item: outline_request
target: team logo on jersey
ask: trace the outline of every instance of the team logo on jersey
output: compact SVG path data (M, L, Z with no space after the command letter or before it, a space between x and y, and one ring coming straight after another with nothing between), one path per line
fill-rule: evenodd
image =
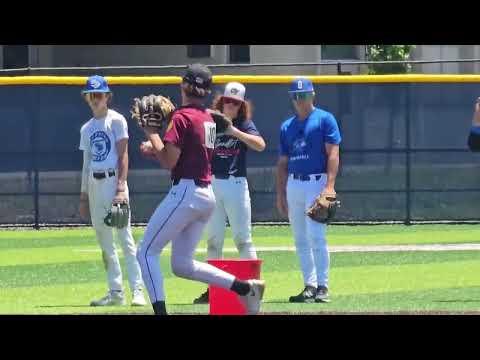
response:
M229 136L218 136L215 142L215 148L214 152L216 156L218 156L222 158L226 158L238 155L240 152L240 140L236 139Z
M307 144L306 143L305 138L299 138L293 142L292 149L293 147L293 152L299 153L303 153Z
M307 160L309 159L309 155L307 153L306 149L307 145L306 141L304 137L301 137L294 141L292 145L292 155L294 155L290 157L290 161Z
M107 134L103 131L95 131L90 137L90 143L92 155L92 160L97 162L104 161L108 156L111 150L111 143L110 139Z

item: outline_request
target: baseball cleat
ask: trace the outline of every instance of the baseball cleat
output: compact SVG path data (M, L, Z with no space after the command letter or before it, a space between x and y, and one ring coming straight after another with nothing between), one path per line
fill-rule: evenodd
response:
M194 299L193 304L208 304L209 302L209 291L207 288L207 291L201 294L198 298Z
M251 279L247 281L250 286L250 290L248 294L244 296L239 296L240 300L244 305L247 311L247 315L254 315L258 314L265 289L265 281L255 279Z
M136 289L138 290L134 290L133 293L132 299L131 306L145 306L146 304L146 303L143 292L141 289Z
M315 287L307 285L301 293L295 296L291 296L289 299L289 302L294 303L312 303L315 301L315 297L317 292L317 290Z
M316 295L315 296L315 301L316 303L320 303L321 302L326 303L330 302L328 291L328 288L325 286L319 285L321 286L318 286Z
M109 291L106 296L98 300L95 300L90 303L90 306L111 306L126 305L126 303L123 292L121 291Z

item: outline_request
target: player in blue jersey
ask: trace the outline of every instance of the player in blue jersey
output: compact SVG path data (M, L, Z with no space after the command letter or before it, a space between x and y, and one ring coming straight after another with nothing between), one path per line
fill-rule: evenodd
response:
M313 221L306 215L306 211L321 193L335 194L335 182L339 164L339 145L341 141L341 137L335 117L330 113L314 106L314 100L315 94L312 82L306 78L295 78L291 84L289 93L295 109L296 115L288 119L281 125L280 136L279 157L277 165L277 207L280 213L289 218L295 240L296 251L300 262L305 288L300 294L290 297L290 302L329 302L328 286L329 262L329 255L326 239L326 225Z

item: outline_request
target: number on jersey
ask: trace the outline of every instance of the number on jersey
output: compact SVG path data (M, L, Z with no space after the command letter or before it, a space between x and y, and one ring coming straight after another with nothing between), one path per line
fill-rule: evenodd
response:
M204 122L205 134L205 144L207 148L213 149L215 144L216 134L216 123Z

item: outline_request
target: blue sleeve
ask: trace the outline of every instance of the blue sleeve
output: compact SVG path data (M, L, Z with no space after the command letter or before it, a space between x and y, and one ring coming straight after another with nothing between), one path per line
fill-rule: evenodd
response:
M248 134L260 136L260 132L257 129L253 121L245 121L242 127L242 131Z
M480 135L480 126L472 126L471 129L471 133L478 135Z
M328 114L330 115L324 117L323 120L323 139L325 143L334 144L340 144L341 140L341 137L337 122L335 118L332 114Z
M280 134L279 151L279 155L282 156L289 156L289 150L286 137L286 132L284 128L282 127L280 130Z

